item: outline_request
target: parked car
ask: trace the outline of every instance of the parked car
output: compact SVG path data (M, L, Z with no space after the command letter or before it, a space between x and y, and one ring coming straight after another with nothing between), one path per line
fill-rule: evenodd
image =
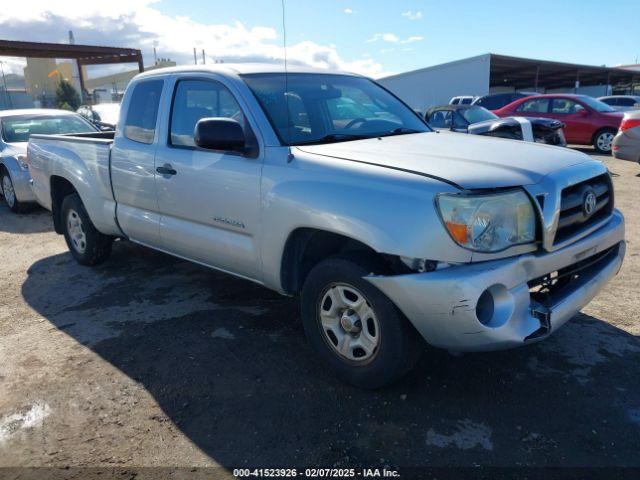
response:
M504 107L494 112L501 117L516 116L552 118L562 121L565 125L564 131L567 142L571 144L592 145L600 153L611 153L611 144L621 122L623 113L615 111L612 107L591 97L584 95L562 94L548 94L519 99Z
M475 97L473 96L457 96L452 98L451 98L449 102L450 105L462 105L471 104L473 101Z
M22 211L35 201L30 184L30 178L26 161L27 143L30 135L34 133L47 134L60 134L94 132L98 130L78 114L64 110L45 109L0 110L0 191L11 211L15 213Z
M637 109L640 109L640 96L626 95L616 95L612 96L607 96L598 98L599 101L605 103L613 108L618 111L625 111Z
M625 113L617 135L613 141L612 153L615 158L640 162L640 110L634 110Z
M414 364L420 350L419 335L432 345L452 350L490 350L520 346L544 339L576 314L619 271L625 251L623 215L614 207L612 182L606 166L583 153L524 142L497 142L471 135L438 134L406 105L372 80L360 76L296 67L222 64L159 69L137 75L127 87L123 101L123 122L110 140L44 135L31 136L27 155L38 201L51 211L56 232L64 235L72 256L83 265L96 265L108 258L114 238L121 237L258 283L286 295L300 295L302 328L319 358L342 380L361 387L378 387L396 380Z
M100 103L102 104L88 105L83 105L77 109L77 113L83 116L100 128L104 130L113 130L118 122L120 110L120 103Z
M471 104L481 106L489 110L496 110L501 108L518 99L536 95L539 95L534 92L508 92L504 93L498 93L490 94L478 97Z
M483 107L472 105L446 105L433 107L426 112L425 119L430 126L437 130L449 130L458 132L520 140L549 144L559 146L566 146L563 130L564 124L558 120L542 118L509 117L501 118Z

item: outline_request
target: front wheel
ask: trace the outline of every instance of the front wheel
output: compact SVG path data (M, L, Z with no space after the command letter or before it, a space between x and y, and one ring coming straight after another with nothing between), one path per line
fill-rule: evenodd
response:
M97 230L90 219L78 194L72 194L64 198L62 203L61 210L64 234L65 239L71 254L77 262L83 265L91 266L99 264L103 262L110 256L113 238L103 234Z
M0 169L1 175L2 192L6 203L10 210L14 213L19 213L25 211L25 206L17 199L14 188L13 183L9 174L4 169Z
M596 151L603 154L610 154L612 149L612 143L616 133L615 131L610 129L599 131L594 137L593 145Z
M312 347L328 367L344 382L363 388L378 388L396 381L408 371L418 359L420 343L415 331L395 305L380 291L363 278L376 269L375 261L336 257L325 260L312 269L305 281L301 297L302 320L306 335Z

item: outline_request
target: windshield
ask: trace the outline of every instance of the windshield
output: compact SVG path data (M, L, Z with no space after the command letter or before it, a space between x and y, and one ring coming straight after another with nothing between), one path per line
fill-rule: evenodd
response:
M591 108L599 112L615 112L616 110L610 106L603 102L587 96L580 96L580 100L587 104Z
M462 109L461 108L459 112L468 123L472 124L488 120L494 120L499 118L499 117L483 107L472 107L470 108Z
M8 143L27 142L31 134L59 134L82 133L97 132L93 126L78 115L15 115L1 118L2 126L2 135L4 140Z
M296 145L333 142L382 136L432 131L412 110L391 94L369 79L345 75L321 74L288 74L286 80L287 90L285 94L285 75L280 73L243 75L243 78L254 93L282 142L286 145Z

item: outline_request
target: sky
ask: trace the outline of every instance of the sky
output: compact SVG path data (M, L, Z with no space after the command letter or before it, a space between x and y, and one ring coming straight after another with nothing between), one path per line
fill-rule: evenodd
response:
M153 46L160 57L169 58L180 64L193 63L193 47L206 52L208 63L218 59L226 62L249 61L283 62L285 35L289 62L357 72L376 78L490 52L539 59L608 66L640 62L640 0L537 0L531 3L502 0L284 0L284 30L282 0L21 0L18 8L6 8L16 0L0 0L0 39L51 42L68 42L68 30L73 30L76 43L141 48L146 66L153 64ZM3 58L5 72L22 73L23 59Z

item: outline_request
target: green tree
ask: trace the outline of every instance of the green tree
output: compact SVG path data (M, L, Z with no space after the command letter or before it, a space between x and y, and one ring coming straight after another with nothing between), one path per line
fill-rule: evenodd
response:
M58 108L66 109L75 111L79 107L81 103L80 97L78 93L72 85L65 79L61 79L56 90L56 101Z

